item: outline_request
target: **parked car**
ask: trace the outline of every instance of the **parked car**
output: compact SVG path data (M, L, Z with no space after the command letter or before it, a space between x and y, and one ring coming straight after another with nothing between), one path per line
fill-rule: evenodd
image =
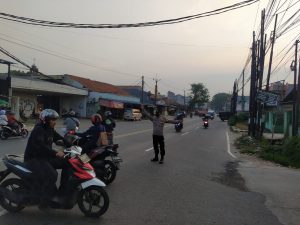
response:
M124 114L124 120L141 120L142 116L141 111L139 109L135 109L127 108L129 109L125 109Z

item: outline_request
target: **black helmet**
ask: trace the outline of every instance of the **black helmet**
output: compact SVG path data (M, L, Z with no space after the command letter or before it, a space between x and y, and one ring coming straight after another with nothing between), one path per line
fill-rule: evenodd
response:
M59 117L59 115L55 110L51 109L44 109L40 114L39 118L41 118L39 119L45 123L49 121L54 119L58 119Z
M104 115L107 117L113 116L111 115L113 114L109 111L105 111Z

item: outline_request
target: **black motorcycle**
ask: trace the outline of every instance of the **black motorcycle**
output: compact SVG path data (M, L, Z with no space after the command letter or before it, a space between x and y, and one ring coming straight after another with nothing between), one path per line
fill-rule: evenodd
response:
M117 172L120 168L120 162L122 162L122 160L118 155L120 154L117 152L118 146L119 145L116 144L94 149L88 154L91 160L90 162L95 169L96 174L97 178L101 179L107 185L113 182L116 176Z
M93 168L88 162L87 157L83 157L79 154L82 152L72 147L64 151L68 160L69 166L68 175L68 179L64 187L55 190L55 195L49 201L48 206L55 209L72 209L77 204L84 215L92 217L98 217L105 213L109 206L109 198L106 192L103 188L105 185L102 181L96 178ZM34 171L32 171L28 165L20 160L20 157L15 155L7 155L3 160L4 164L8 168L0 173L0 204L2 207L10 212L18 212L28 206L41 205L41 196L44 196L43 190L41 182L37 177ZM17 177L5 179L11 172Z
M175 128L176 133L177 132L181 132L181 131L183 127L183 126L182 122L177 122L177 124L176 122L174 126Z
M19 122L18 123L19 127L18 130L15 130L11 127L7 125L2 125L0 132L0 138L3 140L5 140L10 137L21 137L25 138L27 137L29 132L28 131L23 123Z

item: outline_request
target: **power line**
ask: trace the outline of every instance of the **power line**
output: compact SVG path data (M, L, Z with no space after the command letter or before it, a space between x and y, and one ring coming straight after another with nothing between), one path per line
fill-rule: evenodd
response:
M56 22L23 17L5 13L0 13L0 19L8 20L20 23L34 25L52 27L77 28L96 28L100 29L109 28L123 28L144 27L162 25L166 25L185 22L191 20L212 16L224 13L230 11L245 7L254 4L260 0L246 0L232 5L220 8L206 12L177 18L157 21L147 22L128 24L78 24L74 23Z

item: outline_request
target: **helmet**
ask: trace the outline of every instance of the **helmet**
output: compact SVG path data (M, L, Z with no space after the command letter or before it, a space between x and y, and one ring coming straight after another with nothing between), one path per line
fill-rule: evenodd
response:
M55 110L51 109L44 109L40 114L39 118L44 122L47 122L52 119L58 119L59 117L59 115Z
M5 115L6 113L6 111L4 110L0 110L0 115Z
M107 111L103 114L107 117L112 116L112 113L109 111Z
M76 115L75 110L74 112L73 110L68 113L70 116L75 116Z
M102 121L102 118L100 114L94 114L91 116L91 120L92 124L94 124L98 123Z

